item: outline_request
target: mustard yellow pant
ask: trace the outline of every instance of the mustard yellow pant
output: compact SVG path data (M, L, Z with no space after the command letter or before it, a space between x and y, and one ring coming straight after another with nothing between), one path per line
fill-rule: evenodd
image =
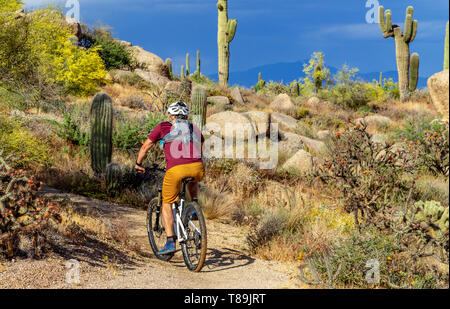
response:
M166 203L171 204L177 201L178 197L181 187L182 179L190 177L194 177L194 182L198 182L202 180L204 176L204 171L202 162L198 162L196 163L187 164L179 165L175 166L166 171L165 177L163 181L162 194L163 202Z

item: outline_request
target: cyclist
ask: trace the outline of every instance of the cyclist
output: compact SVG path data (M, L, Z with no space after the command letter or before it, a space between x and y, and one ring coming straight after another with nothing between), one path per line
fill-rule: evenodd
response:
M193 201L198 201L198 182L202 180L204 176L204 170L202 160L202 148L204 139L198 127L193 124L188 120L189 112L189 108L186 103L180 101L170 104L168 111L171 122L163 122L157 125L148 137L139 152L135 168L138 173L146 171L141 164L152 146L159 142L160 146L164 151L166 162L166 172L163 183L162 190L162 219L167 237L166 246L159 252L162 254L169 254L176 251L176 237L174 231L174 220L171 205L178 200L178 195L181 188L182 179L189 177L193 177L194 181L189 183L187 188Z

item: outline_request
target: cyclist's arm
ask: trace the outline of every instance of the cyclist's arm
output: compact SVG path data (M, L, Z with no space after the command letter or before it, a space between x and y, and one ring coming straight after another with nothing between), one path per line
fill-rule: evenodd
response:
M148 152L155 143L154 143L149 139L147 139L142 146L139 152L138 157L136 163L141 165L146 156ZM138 170L143 169L137 165L136 166L135 168Z

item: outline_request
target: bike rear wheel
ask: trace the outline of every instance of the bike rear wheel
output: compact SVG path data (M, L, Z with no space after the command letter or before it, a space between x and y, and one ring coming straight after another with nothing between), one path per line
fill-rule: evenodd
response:
M181 244L184 260L187 267L190 271L199 272L203 267L205 262L207 250L207 234L205 218L199 204L192 202L187 205L182 216L182 220L187 236L187 240L182 243Z
M154 253L157 258L163 261L169 261L174 255L174 253L168 254L160 254L159 252L164 246L167 240L167 236L164 228L162 223L161 208L160 198L158 197L152 200L149 204L147 212L147 226L149 242L152 249Z

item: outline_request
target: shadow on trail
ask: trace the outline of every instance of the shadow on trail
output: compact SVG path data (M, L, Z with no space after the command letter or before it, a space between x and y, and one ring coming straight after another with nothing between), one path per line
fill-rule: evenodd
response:
M247 266L254 263L255 259L245 255L241 252L233 249L227 248L223 248L220 250L216 249L208 248L208 251L204 267L201 272L203 273L224 271L236 268L243 267ZM177 267L186 267L182 258L179 260L174 260L170 262Z

